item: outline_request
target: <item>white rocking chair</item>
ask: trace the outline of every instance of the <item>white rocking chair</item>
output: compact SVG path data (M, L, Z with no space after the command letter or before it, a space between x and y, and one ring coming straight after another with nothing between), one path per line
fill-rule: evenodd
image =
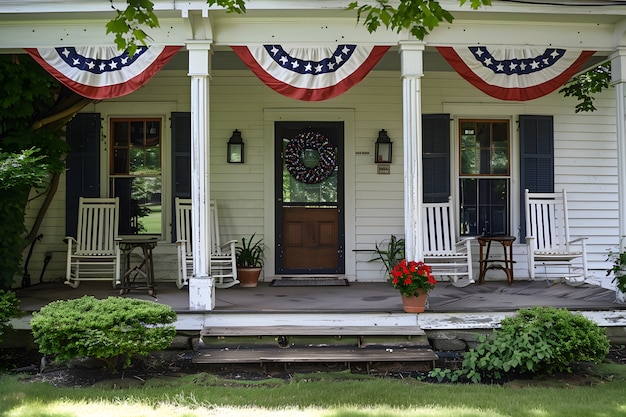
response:
M433 275L441 277L447 277L454 286L463 287L474 283L472 267L471 237L460 240L456 238L456 231L454 206L450 197L447 203L423 203L423 217L422 232L424 252L424 262L431 266Z
M575 285L583 283L588 275L586 247L586 236L571 240L569 230L567 200L566 191L551 193L531 193L526 188L525 192L526 236L529 276L533 281L536 277L539 267L543 267L543 274L548 284L550 279L564 279L567 283Z
M118 235L119 213L119 198L86 198L80 197L79 202L77 233L76 239L69 236L63 239L68 245L67 251L66 284L74 288L78 287L81 281L106 280L111 280L114 289L120 282L120 251Z
M215 288L228 288L238 284L237 276L235 240L231 240L223 244L220 243L219 227L217 206L215 201L211 199L210 204L211 217L210 221L211 244L210 263L210 274L215 280ZM178 263L178 271L177 288L182 288L188 284L189 277L193 274L193 258L191 237L193 228L191 218L191 199L185 199L176 197L176 220Z

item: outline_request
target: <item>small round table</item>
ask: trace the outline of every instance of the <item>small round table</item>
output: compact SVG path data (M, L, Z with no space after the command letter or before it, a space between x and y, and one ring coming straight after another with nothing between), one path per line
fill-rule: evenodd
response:
M158 239L157 237L136 235L130 235L126 236L120 236L120 249L122 253L124 270L123 271L121 295L127 294L131 289L138 274L143 276L146 280L146 287L150 296L156 297L154 278L154 274L152 249L156 247ZM142 258L140 264L136 265L131 268L131 253L137 248L141 248L142 254ZM132 280L130 279L134 271L135 273ZM133 288L141 288L136 286Z
M513 265L515 261L513 261L513 242L517 239L512 236L480 236L476 238L480 247L479 257L480 265L480 272L478 282L478 284L482 284L484 281L486 271L490 269L501 269L506 273L507 279L509 285L513 283ZM490 259L490 252L491 242L498 242L503 246L504 258L500 258ZM486 247L486 251L484 251L485 245Z

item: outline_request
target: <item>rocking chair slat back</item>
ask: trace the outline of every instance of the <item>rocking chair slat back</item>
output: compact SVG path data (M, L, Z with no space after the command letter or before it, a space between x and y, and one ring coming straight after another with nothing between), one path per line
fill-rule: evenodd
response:
M570 236L568 214L567 195L566 191L550 193L532 193L525 189L526 233L526 239L530 278L534 280L537 272L543 273L547 281L549 278L564 279L570 283L583 283L587 277L588 271L586 249L586 236L571 240Z
M210 245L211 249L210 258L210 273L215 280L217 288L226 288L238 284L236 267L235 240L221 244L217 206L215 200L210 200ZM193 274L192 221L192 199L176 198L176 222L178 253L178 277L177 284L179 289L188 284L189 277Z
M424 261L431 266L433 275L440 277L447 277L454 286L464 286L474 283L472 269L471 238L460 240L456 238L456 227L454 206L450 197L446 203L423 203L422 234Z
M67 254L66 277L65 284L75 288L84 280L111 280L114 287L120 284L120 250L118 237L119 215L119 198L88 198L80 197L77 230L76 238L68 236L64 239L68 245Z
M536 237L536 250L543 251L566 251L570 240L569 235L569 223L567 213L567 199L565 190L559 193L527 193L527 200L528 214L526 217L528 235Z
M119 200L116 198L86 198L80 197L79 202L79 212L77 236L77 247L76 254L81 255L110 255L115 254L115 248L119 222L118 216L119 210Z
M437 255L454 253L456 240L454 235L455 227L454 217L451 213L451 205L449 201L448 203L424 203L423 229L424 255Z

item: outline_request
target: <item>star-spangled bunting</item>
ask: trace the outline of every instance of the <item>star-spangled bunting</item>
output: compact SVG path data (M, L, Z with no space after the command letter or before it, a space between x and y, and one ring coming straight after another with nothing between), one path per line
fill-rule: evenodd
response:
M162 47L153 46L149 47L138 47L136 53L132 57L126 52L120 52L114 47L70 47L48 48L26 48L28 54L58 80L66 86L84 97L95 99L106 99L118 97L129 94L143 85L171 59L181 47L177 46L168 46Z
M232 46L232 48L250 69L268 86L279 93L288 97L305 101L317 101L326 100L340 95L362 80L376 64L390 47L384 46L339 45L335 47L289 47L278 45L263 45L261 46Z
M593 55L594 51L573 51L556 48L537 49L531 48L498 48L483 46L472 46L470 47L438 47L437 49L457 73L477 88L490 96L503 100L524 101L535 99L551 93L567 82L581 67L584 62Z

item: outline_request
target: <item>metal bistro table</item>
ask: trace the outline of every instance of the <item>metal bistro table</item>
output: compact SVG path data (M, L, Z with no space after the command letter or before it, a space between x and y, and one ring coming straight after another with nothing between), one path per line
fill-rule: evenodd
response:
M123 266L122 287L120 291L120 295L127 294L132 289L142 289L147 288L149 295L156 298L152 249L156 248L158 238L153 236L129 235L119 236L120 242L120 249L122 253L123 261ZM141 262L137 265L131 266L131 254L136 248L140 248L142 253ZM139 274L145 279L146 283L145 287L135 284L135 280Z
M480 247L479 255L480 269L478 284L483 284L486 272L488 269L501 269L506 273L507 279L509 285L513 283L513 263L513 242L517 239L512 236L480 236L476 238ZM502 245L504 254L504 259L500 258L490 259L490 251L491 243L495 241ZM486 245L486 251L483 250Z

